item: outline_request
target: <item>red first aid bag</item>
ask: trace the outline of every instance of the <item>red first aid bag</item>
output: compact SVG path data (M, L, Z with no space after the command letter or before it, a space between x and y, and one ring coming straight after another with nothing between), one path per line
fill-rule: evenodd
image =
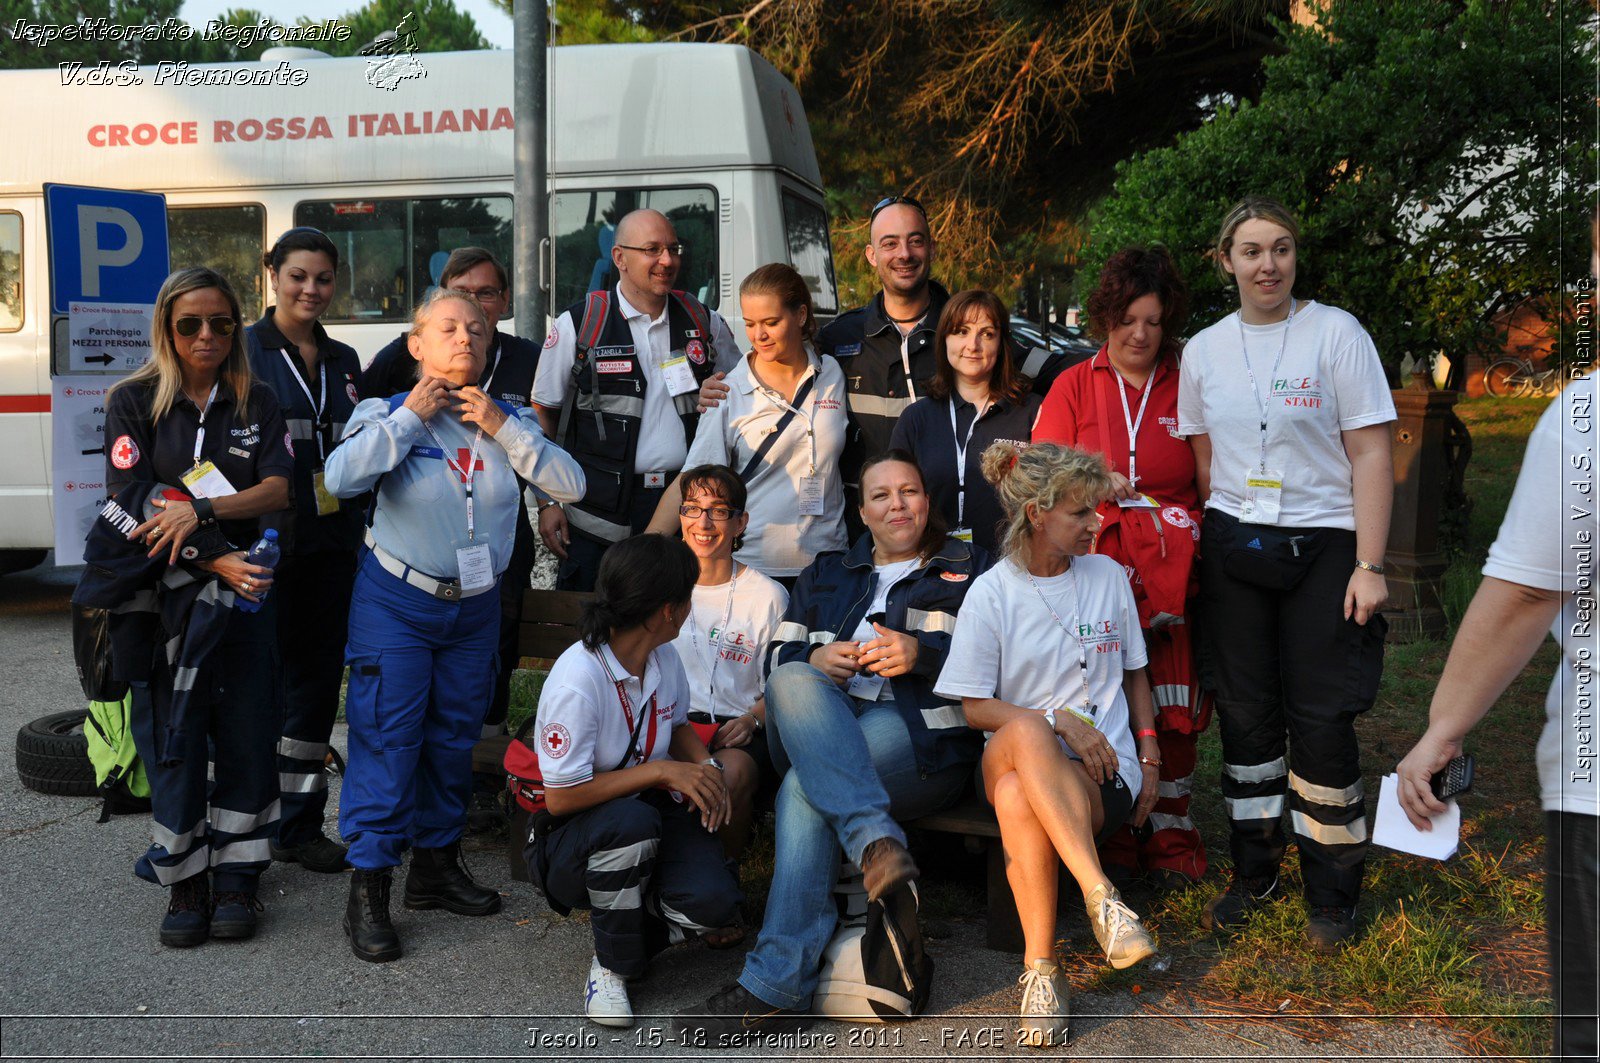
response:
M525 811L534 815L547 811L543 778L536 750L527 744L526 738L535 721L535 716L531 716L520 726L507 747L503 762L506 773L506 785L513 799Z

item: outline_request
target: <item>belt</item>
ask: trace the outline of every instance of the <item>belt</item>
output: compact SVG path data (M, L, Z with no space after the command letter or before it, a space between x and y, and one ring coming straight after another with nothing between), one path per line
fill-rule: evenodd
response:
M438 599L452 601L470 598L494 589L495 585L464 591L458 581L435 579L412 568L377 544L370 528L365 531L365 544L382 568L397 578Z

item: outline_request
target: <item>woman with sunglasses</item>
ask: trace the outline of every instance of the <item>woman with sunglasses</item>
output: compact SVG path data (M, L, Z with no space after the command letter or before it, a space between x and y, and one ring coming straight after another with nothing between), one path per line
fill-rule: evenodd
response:
M261 535L261 517L286 508L294 465L283 417L270 389L254 381L236 332L242 324L238 300L226 279L210 269L190 268L170 274L158 294L153 316L151 360L110 391L106 423L108 491L114 498L132 483L166 485L151 504L160 514L134 528L129 538L142 540L174 570L191 567L214 574L226 608L240 599L263 604L257 612L231 608L221 640L191 672L166 669L161 651L147 681L132 683L132 723L136 744L149 776L155 839L134 870L141 877L171 889L159 940L170 947L194 947L209 938L249 938L256 930L257 880L270 861L269 840L276 826L278 781L274 755L280 711L272 571L246 562L244 551ZM219 533L236 549L203 560L187 542L196 532ZM156 706L171 706L175 689L189 690L188 709L181 716L156 716ZM207 786L208 759L214 761L214 783Z
M497 584L510 563L524 480L562 501L583 497L585 479L575 460L545 439L533 411L494 400L478 386L488 343L488 322L477 300L464 290L436 289L415 309L409 347L419 366L419 380L408 394L362 401L326 468L327 488L342 499L373 492L375 499L352 597L346 659L351 671L345 707L349 726L349 760L341 795L340 824L354 872L343 923L355 956L370 963L396 960L403 950L389 915L391 874L408 848L412 850L403 898L407 908L441 908L465 916L486 916L500 910L499 894L476 883L461 864L460 846L471 788L471 757L493 689L500 614Z
M847 431L846 388L842 370L832 357L817 355L810 345L816 329L810 293L802 276L791 266L775 262L756 269L740 284L740 304L751 349L726 378L732 391L726 401L702 414L685 465L723 464L735 470L748 489L749 521L737 559L791 588L796 577L818 554L847 546L840 461ZM681 478L666 491L649 528L666 535L676 530L676 508L682 497Z
M354 349L331 338L318 321L332 300L339 257L332 240L314 227L287 230L262 258L278 301L244 333L255 377L272 387L285 416L294 451L293 507L278 519L282 559L275 574L280 659L284 676L285 710L278 751L282 815L271 847L274 860L299 863L309 871L337 874L345 868L345 849L323 831L328 782L323 767L339 702L350 597L362 527L362 510L327 491L324 466L355 410L360 363Z
M690 719L708 748L724 762L733 815L721 835L728 859L738 860L747 840L757 791L774 773L764 731L766 715L762 658L767 645L775 636L789 601L783 586L733 557L749 522L744 483L725 465L702 465L686 470L681 477L683 502L678 509L682 538L700 561L690 614L674 643L683 662L692 694Z

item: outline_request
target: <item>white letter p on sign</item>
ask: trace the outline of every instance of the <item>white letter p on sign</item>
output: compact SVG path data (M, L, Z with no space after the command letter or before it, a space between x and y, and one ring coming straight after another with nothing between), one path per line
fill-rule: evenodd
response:
M124 267L136 261L143 248L143 233L134 216L127 211L117 207L80 204L78 208L79 245L82 294L89 298L97 298L101 295L100 270L104 267ZM99 224L112 225L121 228L126 236L121 248L101 248L96 240Z

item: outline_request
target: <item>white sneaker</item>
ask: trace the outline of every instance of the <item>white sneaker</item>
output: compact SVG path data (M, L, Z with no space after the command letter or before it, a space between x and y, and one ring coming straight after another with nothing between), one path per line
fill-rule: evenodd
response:
M590 1020L603 1025L618 1027L633 1026L634 1018L623 977L603 967L595 956L592 961L585 993L585 1013Z
M1036 960L1029 963L1019 981L1023 988L1018 1037L1019 1044L1035 1047L1057 1047L1066 1045L1070 1023L1067 983L1056 963L1045 960Z
M1097 886L1087 896L1087 906L1090 922L1100 946L1105 950L1109 962L1115 969L1124 969L1154 954L1155 946L1150 934L1142 925L1137 915L1123 901L1115 887Z

